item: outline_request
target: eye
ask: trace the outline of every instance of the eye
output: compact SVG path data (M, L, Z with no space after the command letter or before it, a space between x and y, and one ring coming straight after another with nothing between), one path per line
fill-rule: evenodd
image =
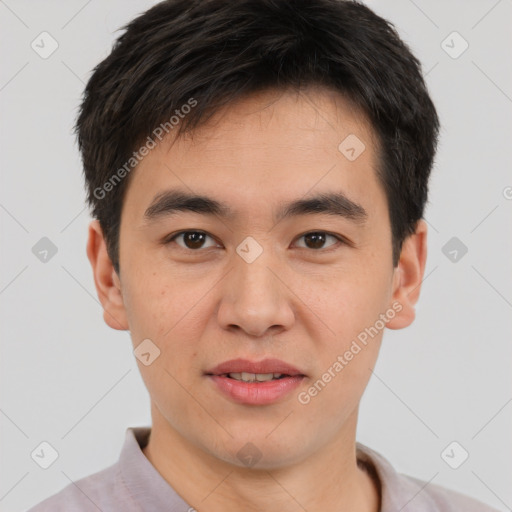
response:
M163 241L165 245L175 242L183 249L195 251L212 247L218 246L215 240L205 232L196 230L190 230L188 231L182 231L170 236ZM319 250L328 248L333 246L337 243L346 243L341 237L321 231L310 232L300 236L299 240L304 240L304 244L298 244L299 247L308 249ZM208 239L211 241L209 245L205 245ZM330 238L331 244L326 245Z
M304 239L305 245L301 246L305 248L318 250L319 249L325 248L325 244L328 239L334 240L334 243L329 244L327 247L330 247L336 244L336 242L344 243L344 240L337 236L321 231L315 232L310 232L303 235L298 239Z
M202 249L210 247L217 245L213 238L205 232L199 231L189 230L191 231L183 231L173 235L169 238L166 239L165 244L168 244L174 241L181 247L185 249L195 250ZM208 238L214 242L209 246L203 245ZM179 239L182 242L178 242Z

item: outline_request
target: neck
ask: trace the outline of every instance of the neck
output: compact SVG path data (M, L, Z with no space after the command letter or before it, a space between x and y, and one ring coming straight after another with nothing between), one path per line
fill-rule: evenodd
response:
M377 512L381 509L378 484L357 464L355 446L355 429L357 422L357 411L348 420L343 434L306 459L289 466L268 469L245 468L225 462L191 443L170 426L152 404L153 425L148 443L143 450L144 454L162 476L185 501L199 511L206 509L210 512L255 512L263 510L270 512L295 512L299 510L322 510L326 512L347 512L355 510L359 512Z

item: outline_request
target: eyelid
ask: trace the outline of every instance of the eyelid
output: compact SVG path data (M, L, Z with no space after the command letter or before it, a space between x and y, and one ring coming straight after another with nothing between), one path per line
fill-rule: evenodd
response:
M185 230L182 230L171 234L165 237L162 241L163 245L167 245L175 241L176 238L187 233L200 233L205 235L210 238L218 244L219 242L212 235L205 231L198 229L189 229ZM191 252L200 252L201 250L205 250L204 248L196 249L198 250L189 249L178 244L177 244L180 248ZM212 248L211 247L207 247L206 249Z
M298 240L310 234L321 234L335 238L338 242L338 244L332 244L326 248L316 249L310 249L306 247L300 247L300 249L309 249L309 251L321 253L322 252L328 252L335 249L339 244L346 245L351 245L350 241L340 235L323 230L310 230L298 236L295 240Z
M350 246L354 245L347 239L340 235L323 230L309 230L297 236L294 240L299 240L309 234L323 234L334 238L340 243L338 244L333 244L327 248L315 249L311 249L307 247L298 247L301 249L305 249L314 252L328 252L334 249L340 244ZM163 245L168 245L180 236L186 233L201 233L214 240L218 245L219 243L214 236L203 230L199 229L186 229L171 234L165 237L162 241ZM178 244L177 245L182 249L192 252L199 252L213 247L209 247L196 249L189 249Z

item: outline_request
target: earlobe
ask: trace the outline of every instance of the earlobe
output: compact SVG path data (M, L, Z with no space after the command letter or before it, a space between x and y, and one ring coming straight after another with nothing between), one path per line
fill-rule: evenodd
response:
M391 329L400 329L408 326L415 320L415 305L419 298L425 267L427 252L427 226L425 221L421 219L417 223L415 232L406 238L403 243L399 262L394 271L392 302L399 304L401 308L397 315L385 325ZM398 310L396 304L394 310Z
M99 299L104 309L103 317L105 322L112 328L118 330L129 330L126 312L121 291L121 283L115 271L107 251L106 244L101 227L98 220L93 220L89 225L88 234L87 251L87 255L92 267L95 285Z

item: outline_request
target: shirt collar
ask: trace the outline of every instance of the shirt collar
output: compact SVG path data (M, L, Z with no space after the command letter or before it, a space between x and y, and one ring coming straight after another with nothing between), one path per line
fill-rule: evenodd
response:
M121 477L128 493L142 511L147 512L170 510L178 512L190 512L192 509L176 492L149 461L141 450L146 446L151 429L147 427L133 427L126 430L125 440L119 460Z
M426 493L421 491L426 487L427 483L412 478L406 477L396 471L387 459L378 452L360 443L356 443L356 452L358 461L362 464L367 467L367 471L374 476L380 489L381 501L380 512L394 512L398 510L412 510L419 512L438 510L437 506L430 496ZM410 503L412 508L406 506Z

